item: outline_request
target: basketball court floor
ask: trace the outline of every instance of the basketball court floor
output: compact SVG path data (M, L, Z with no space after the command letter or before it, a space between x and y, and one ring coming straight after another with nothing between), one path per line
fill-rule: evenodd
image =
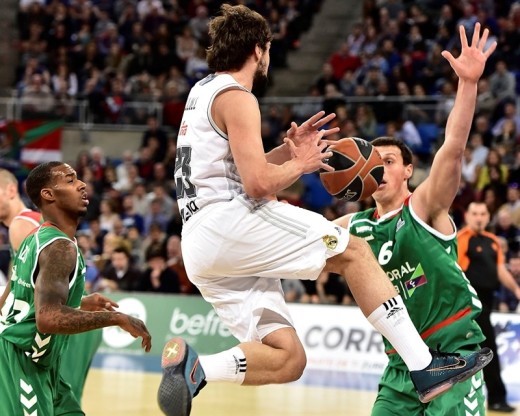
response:
M213 383L205 387L193 401L192 416L365 416L370 415L371 406L376 394L373 385L373 381L369 380L367 390L361 389L308 386L301 382L284 385L274 385L258 387L246 387L223 383ZM87 416L158 416L162 415L156 403L157 388L160 381L160 375L157 371L141 372L98 368L91 369L88 377L83 400L83 406ZM520 416L520 403L516 403L518 409L513 415ZM504 413L489 412L488 416L498 416Z

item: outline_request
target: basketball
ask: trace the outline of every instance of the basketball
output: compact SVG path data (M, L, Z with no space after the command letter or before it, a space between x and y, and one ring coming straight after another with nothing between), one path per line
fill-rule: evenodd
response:
M351 201L363 200L371 195L376 191L383 178L384 170L383 162L379 153L370 143L365 140L354 137L340 139L335 145L329 147L328 150L333 152L333 156L327 160L327 164L335 168L334 172L330 172L323 170L320 171L320 178L326 190L332 195L340 199Z

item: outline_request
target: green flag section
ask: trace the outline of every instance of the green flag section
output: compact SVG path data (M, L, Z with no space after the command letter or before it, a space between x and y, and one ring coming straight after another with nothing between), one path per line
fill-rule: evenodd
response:
M33 166L43 162L53 161L62 159L61 143L61 139L64 121L53 121L51 122L46 122L26 131L21 140L20 162L24 165Z

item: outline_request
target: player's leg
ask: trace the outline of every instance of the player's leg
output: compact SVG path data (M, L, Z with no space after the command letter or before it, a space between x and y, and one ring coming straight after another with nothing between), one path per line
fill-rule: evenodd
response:
M54 412L53 416L83 416L86 414L81 410L81 406L79 401L75 395L70 384L63 379L60 374L56 374L56 380L54 380L56 387L56 391L54 399Z
M420 402L417 397L414 386L410 379L409 372L403 369L399 369L392 367L387 367L384 372L381 378L378 389L378 394L373 406L371 416L400 416L409 415L422 416L427 405Z
M90 366L94 356L102 340L102 329L91 331L70 336L68 345L62 356L60 366L60 372L63 378L71 387L74 394L81 404L81 401L84 387Z
M14 345L0 338L0 390L1 394L0 407L0 415L21 416L34 414L43 415L53 415L53 398L50 386L51 382L49 372L45 371L37 370L34 363L20 350L14 347Z

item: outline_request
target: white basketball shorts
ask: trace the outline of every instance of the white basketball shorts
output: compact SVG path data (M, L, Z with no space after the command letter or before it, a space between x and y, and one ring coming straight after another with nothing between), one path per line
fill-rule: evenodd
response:
M316 279L324 267L327 259L344 251L348 245L349 233L319 214L277 201L272 201L260 206L254 206L241 196L231 201L215 203L205 207L184 225L182 236L182 249L184 262L189 278L199 289L204 298L212 305L222 321L240 341L258 341L271 332L281 327L293 326L284 298L280 279ZM280 318L274 320L272 311Z

